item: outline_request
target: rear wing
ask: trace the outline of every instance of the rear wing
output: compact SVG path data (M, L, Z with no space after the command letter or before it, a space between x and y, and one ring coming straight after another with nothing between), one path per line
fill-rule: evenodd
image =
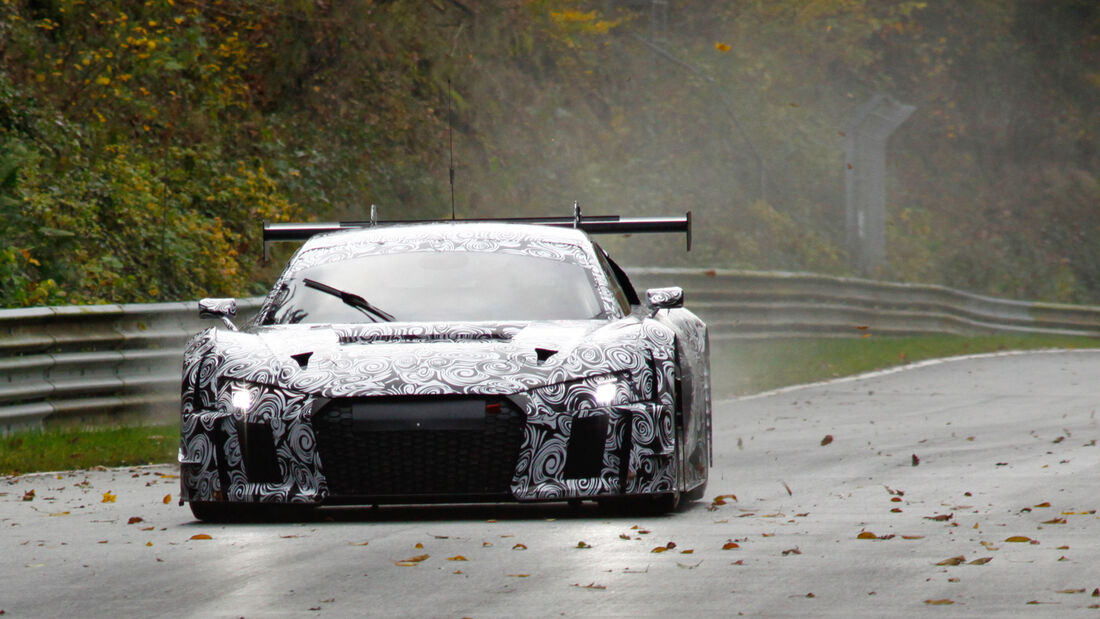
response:
M692 243L690 210L682 216L656 217L623 217L618 215L582 216L579 208L575 204L573 217L531 217L424 220L378 220L374 218L375 210L372 205L372 219L368 221L323 222L307 223L274 223L264 222L263 235L265 261L268 256L268 243L303 241L317 234L336 231L384 226L435 223L507 223L528 224L580 229L589 234L680 233L685 233L687 251L691 250Z

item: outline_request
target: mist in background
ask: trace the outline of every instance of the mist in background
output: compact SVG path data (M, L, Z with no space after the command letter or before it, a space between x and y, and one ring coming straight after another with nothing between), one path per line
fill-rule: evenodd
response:
M1100 85L1100 5L1091 0L730 0L457 0L317 3L292 0L196 4L107 0L92 8L73 2L26 2L0 6L0 235L0 301L5 305L168 300L257 293L278 267L259 264L260 221L368 217L370 204L378 204L382 218L447 218L451 211L448 167L456 166L455 209L459 217L569 215L576 199L587 214L660 215L693 211L695 250L673 235L598 239L622 264L819 272L941 284L1004 297L1100 304L1100 190L1097 131ZM885 142L884 260L869 271L855 263L846 223L847 132L854 116L877 94L916 108Z

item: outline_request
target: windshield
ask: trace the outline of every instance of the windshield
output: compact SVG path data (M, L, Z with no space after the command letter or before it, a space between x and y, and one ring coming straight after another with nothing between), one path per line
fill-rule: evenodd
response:
M371 322L372 317L330 289L356 296L398 321L571 320L601 317L603 312L588 271L577 264L526 255L482 252L441 252L429 251L372 255L303 269L282 284L283 288L265 311L264 324ZM318 289L318 283L331 290Z

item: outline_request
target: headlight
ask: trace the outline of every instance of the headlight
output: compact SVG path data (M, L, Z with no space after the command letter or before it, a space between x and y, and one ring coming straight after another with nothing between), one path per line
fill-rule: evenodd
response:
M604 406L611 404L615 400L619 390L618 380L612 379L597 384L595 391L594 398L597 405Z
M555 410L563 412L584 410L638 402L646 399L631 379L629 373L620 372L595 377L553 384L533 390L531 394L543 404Z
M247 388L242 386L236 386L232 388L230 401L234 408L241 414L246 414L251 406L253 398L251 391Z
M228 380L219 386L219 408L223 408L227 412L236 416L241 417L248 415L260 400L262 386L236 380Z

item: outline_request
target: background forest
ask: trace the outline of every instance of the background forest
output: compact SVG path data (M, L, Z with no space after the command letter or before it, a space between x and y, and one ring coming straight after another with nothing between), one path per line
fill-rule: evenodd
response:
M462 217L569 213L576 198L589 214L696 214L696 250L686 255L678 238L608 240L605 244L626 263L850 273L844 238L843 130L856 109L874 93L886 93L918 109L888 142L888 263L879 278L939 283L999 296L1100 304L1100 96L1100 5L1093 0L593 0L96 0L0 0L0 306L175 300L255 294L277 266L261 266L260 221L366 217L373 202L385 218L445 217L450 215L448 115L453 119L457 214Z

